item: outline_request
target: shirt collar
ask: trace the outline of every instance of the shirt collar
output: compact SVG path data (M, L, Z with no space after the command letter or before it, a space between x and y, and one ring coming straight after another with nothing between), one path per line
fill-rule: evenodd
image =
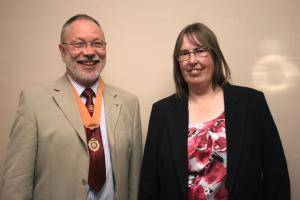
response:
M75 81L72 78L68 73L67 76L71 83L75 89L79 96L81 96L82 93L86 87L83 86L79 84ZM99 81L96 81L90 88L93 90L95 94L97 94L98 84L99 86Z

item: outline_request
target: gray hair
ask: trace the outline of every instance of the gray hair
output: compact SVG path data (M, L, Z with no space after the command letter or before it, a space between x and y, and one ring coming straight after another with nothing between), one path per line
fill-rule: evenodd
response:
M60 42L63 43L64 41L64 39L66 31L71 24L75 21L83 19L88 20L94 22L100 29L101 27L98 21L96 20L92 17L88 15L84 14L79 14L72 16L70 19L65 22L62 28L60 36Z

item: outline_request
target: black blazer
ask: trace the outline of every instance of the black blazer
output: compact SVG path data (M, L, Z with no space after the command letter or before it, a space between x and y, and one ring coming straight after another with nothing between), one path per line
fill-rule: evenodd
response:
M227 172L226 187L228 191L228 199L233 200L290 200L290 186L287 166L280 138L263 93L250 88L228 85L223 88L224 92L227 148ZM187 134L188 130L188 98L179 99L176 95L172 95L153 104L148 130L141 173L139 196L140 200L148 199L179 200L187 200L188 180Z

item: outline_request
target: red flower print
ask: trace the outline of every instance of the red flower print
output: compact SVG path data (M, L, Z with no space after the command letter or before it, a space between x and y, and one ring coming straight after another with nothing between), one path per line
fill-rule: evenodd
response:
M214 182L219 182L224 179L224 178L226 171L226 170L223 164L217 161L213 162L212 162L209 169L208 170L204 179L207 183L212 184Z
M225 151L227 146L226 138L223 137L219 137L215 142L214 149L220 151Z
M189 127L188 132L188 156L189 162L188 167L189 171L188 192L188 200L205 200L209 199L220 200L227 200L227 191L225 187L226 172L227 150L225 115L224 112L217 118L207 122Z
M189 188L188 196L188 200L206 200L206 195L205 195L203 187L200 185L194 185Z
M218 119L220 120L213 121L213 126L211 126L210 131L217 133L222 132L225 128L225 121L223 120Z
M224 187L220 189L216 195L215 194L214 200L227 200L228 193L225 187Z

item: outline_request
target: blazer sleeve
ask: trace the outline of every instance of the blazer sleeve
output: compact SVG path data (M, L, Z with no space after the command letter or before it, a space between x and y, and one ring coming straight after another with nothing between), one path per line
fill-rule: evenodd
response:
M4 163L3 170L2 183L0 199L11 200L20 199L18 200L32 199L33 186L34 174L35 162L37 146L37 128L35 119L34 114L25 93L22 92L20 96L20 101L19 106L14 123L11 130L10 137L10 141L8 145L8 150L6 159Z
M287 165L286 160L281 142L278 131L275 124L263 93L261 92L257 102L260 108L259 119L259 123L261 128L262 134L260 134L264 136L263 141L264 146L263 147L263 171L262 175L263 189L263 199L270 200L283 200L281 199L290 200L290 184Z
M135 105L135 109L134 117L132 139L133 137L132 145L130 165L129 178L129 186L128 184L129 190L129 200L136 200L137 198L138 192L138 188L140 172L142 156L142 137L141 120L140 116L139 103L137 99L136 98Z
M158 159L158 155L160 147L160 134L163 127L163 118L164 112L158 108L157 104L154 104L151 111L146 142L144 152L144 156L142 164L140 183L139 194L139 200L150 200L159 199L160 192L159 189L159 185L157 169L159 160Z

